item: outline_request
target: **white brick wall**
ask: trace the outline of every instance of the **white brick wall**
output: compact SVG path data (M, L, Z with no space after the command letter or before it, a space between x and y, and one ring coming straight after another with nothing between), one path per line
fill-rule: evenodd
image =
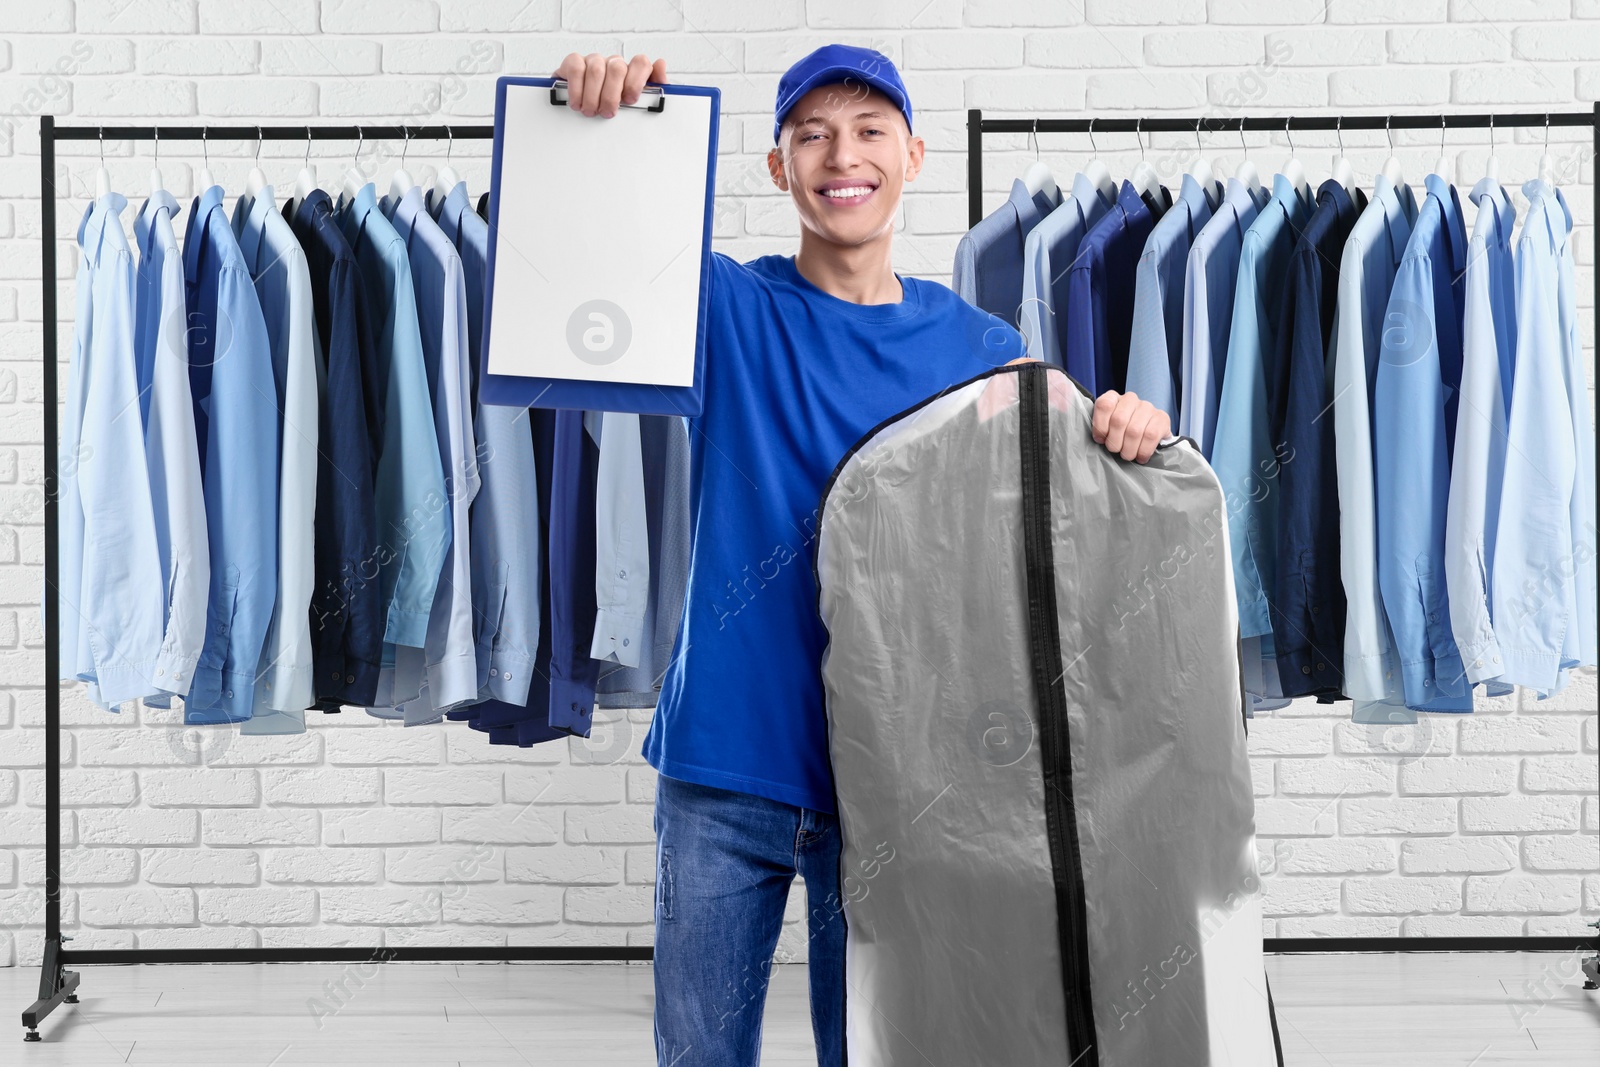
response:
M663 54L674 76L723 88L717 246L740 257L793 249L797 223L764 172L776 78L792 59L830 39L873 45L902 63L931 159L906 200L896 258L900 271L945 281L965 217L964 108L1016 114L1274 114L1326 110L1588 109L1600 90L1600 2L1581 0L1379 2L1375 0L1087 0L849 0L639 0L629 3L588 0L169 0L33 0L0 6L0 965L36 962L42 915L42 644L37 607L42 568L37 114L54 113L64 122L488 122L497 74L546 72L568 50ZM650 713L613 717L608 737L523 751L493 747L459 725L408 730L359 715L313 716L304 738L246 738L220 728L183 728L170 711L104 715L67 690L63 745L64 920L81 947L650 943L654 774L637 756ZM1348 723L1348 706L1303 702L1251 724L1269 935L1575 934L1600 911L1597 684L1591 671L1555 700L1485 700L1476 715L1384 730ZM1556 129L1548 135L1576 218L1580 331L1593 338L1593 155L1588 131ZM70 240L92 186L96 144L59 145L58 308L70 315L75 262ZM985 202L992 207L1034 151L1025 137L987 137ZM104 153L116 187L142 200L152 145L107 142ZM1515 184L1536 166L1543 130L1500 131L1501 176ZM213 174L232 190L241 184L257 145L217 142L208 153ZM1451 130L1445 144L1464 182L1482 173L1486 133ZM1193 136L1147 137L1144 153L1168 176L1189 166ZM1423 175L1440 152L1436 133L1395 132L1407 174ZM169 189L189 195L199 150L167 143L160 158ZM263 168L282 188L298 173L304 143L263 145ZM1384 138L1353 132L1343 140L1359 174L1375 173L1389 152ZM1063 172L1086 160L1088 138L1046 134L1038 147ZM487 179L486 145L458 141L451 161L476 192ZM1334 138L1299 134L1295 147L1316 180L1326 173ZM1250 156L1265 173L1287 158L1285 137L1249 134ZM1098 150L1117 174L1140 158L1131 136L1101 135ZM324 186L349 167L354 144L317 144ZM360 163L381 178L395 165L401 145L365 143ZM780 950L804 959L801 895L794 896ZM1204 152L1231 170L1241 155L1238 135L1207 135ZM443 146L413 144L412 173L427 174Z

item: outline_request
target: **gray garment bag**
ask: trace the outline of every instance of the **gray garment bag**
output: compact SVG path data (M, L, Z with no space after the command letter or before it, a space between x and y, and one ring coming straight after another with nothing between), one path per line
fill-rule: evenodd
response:
M910 1067L936 1063L1017 1067L1269 1067L1282 1063L1263 960L1261 906L1236 613L1222 488L1191 440L1169 437L1145 465L1121 460L1091 438L1092 399L1062 371L1030 362L987 371L878 426L841 461L824 492L814 562L828 643L822 662L830 750L843 843L837 894L846 922L845 1050L853 1067Z

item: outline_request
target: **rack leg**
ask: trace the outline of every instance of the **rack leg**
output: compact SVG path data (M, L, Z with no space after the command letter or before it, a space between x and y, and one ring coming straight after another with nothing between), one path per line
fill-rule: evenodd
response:
M42 1040L37 1031L38 1024L61 1003L78 1003L76 992L80 979L79 972L65 970L60 961L61 944L60 940L49 940L45 944L42 966L39 999L22 1013L22 1022L27 1031L24 1036L24 1042L36 1042Z

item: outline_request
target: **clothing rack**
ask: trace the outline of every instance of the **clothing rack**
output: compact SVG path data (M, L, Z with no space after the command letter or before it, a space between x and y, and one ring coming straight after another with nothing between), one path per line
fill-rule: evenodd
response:
M44 538L47 625L45 629L45 936L38 999L21 1013L27 1041L40 1041L37 1026L61 1003L75 1003L81 976L70 965L151 963L418 962L457 960L506 961L614 960L647 961L654 958L651 946L346 947L138 949L68 949L61 928L60 750L59 627L53 624L59 613L58 427L55 148L57 141L130 140L176 141L241 140L490 139L495 129L484 125L196 126L56 125L53 115L40 116L40 223L43 332ZM969 111L969 218L975 222L981 215L983 132L1114 132L1252 129L1372 129L1386 126L1384 117L1263 119L984 119L977 109ZM1280 952L1427 949L1438 951L1485 949L1570 949L1575 940L1566 938L1268 938L1267 951ZM1591 117L1581 114L1494 116L1494 125L1588 125ZM1443 116L1427 118L1394 117L1393 128L1442 127ZM1488 116L1449 116L1451 126L1488 125ZM1596 145L1600 150L1600 106L1593 115Z
M1241 131L1315 131L1422 129L1446 129L1532 127L1590 127L1594 136L1591 163L1600 163L1600 103L1591 111L1476 114L1236 116L1232 117L1080 118L1029 117L1017 118L984 118L981 109L967 109L967 180L969 228L983 218L983 135L987 133L1117 133L1176 132L1188 133ZM1571 937L1539 936L1503 937L1349 937L1265 939L1266 952L1282 953L1377 951L1482 951L1583 950L1584 934ZM1600 955L1582 962L1588 988L1600 987L1600 959ZM1593 183L1594 207L1592 224L1600 228L1600 179ZM1594 307L1600 313L1600 270L1594 270ZM1600 396L1598 392L1593 418L1600 428ZM1593 345L1594 358L1600 362L1600 344Z
M22 1013L26 1041L41 1041L36 1026L60 1003L76 1003L80 976L69 965L151 963L205 963L451 961L651 960L654 955L650 946L318 947L280 948L66 949L70 937L61 934L60 746L59 613L58 417L55 146L58 141L131 140L177 141L346 140L388 139L423 140L493 138L493 125L189 126L57 126L53 115L40 116L41 240L43 297L44 540L47 625L45 629L45 938L38 1000Z

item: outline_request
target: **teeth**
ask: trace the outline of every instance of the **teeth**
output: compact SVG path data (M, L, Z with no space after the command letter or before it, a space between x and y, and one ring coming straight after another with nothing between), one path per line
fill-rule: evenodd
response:
M823 195L832 198L849 198L867 195L873 191L871 187L851 187L847 188L824 190Z

